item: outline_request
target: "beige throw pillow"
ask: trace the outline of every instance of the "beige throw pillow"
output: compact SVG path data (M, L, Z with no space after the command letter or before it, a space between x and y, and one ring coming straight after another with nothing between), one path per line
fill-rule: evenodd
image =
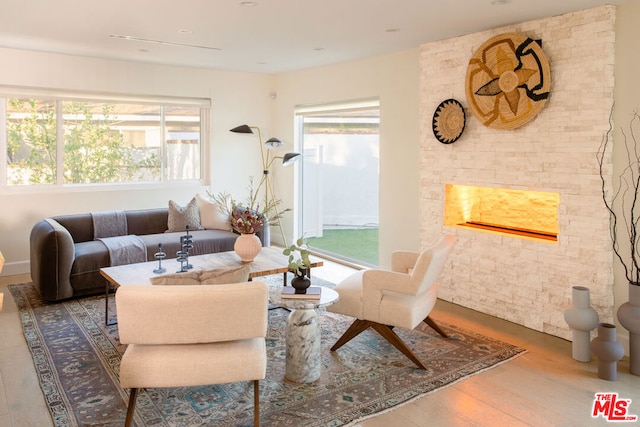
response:
M188 272L171 274L154 277L150 279L151 285L199 285L200 283L199 277L200 273L199 271L194 271L192 272Z
M225 284L245 282L249 280L249 274L250 266L247 264L239 267L214 269L172 274L164 275L151 278L150 281L152 285L206 285Z
M247 264L240 267L224 269L202 270L200 276L200 283L204 285L235 283L246 282L249 278L250 265Z
M200 194L196 194L196 198L199 210L201 225L206 229L230 231L232 230L228 215L225 214L218 203L207 199Z
M168 216L168 232L174 232L185 231L188 224L190 230L202 230L199 211L195 196L184 208L172 200L169 201Z

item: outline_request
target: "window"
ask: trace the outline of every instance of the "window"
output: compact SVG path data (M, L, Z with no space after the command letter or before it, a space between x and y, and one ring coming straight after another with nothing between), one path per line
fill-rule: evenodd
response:
M6 145L6 172L3 177L7 186L95 184L198 180L202 179L202 139L209 109L208 102L203 100L179 102L144 102L124 100L101 100L78 98L35 96L29 93L28 96L7 96L0 99L0 146Z
M377 99L345 103L297 108L296 113L297 134L303 154L301 173L300 198L301 226L300 235L304 235L313 250L350 262L362 265L378 266L379 136L379 102Z

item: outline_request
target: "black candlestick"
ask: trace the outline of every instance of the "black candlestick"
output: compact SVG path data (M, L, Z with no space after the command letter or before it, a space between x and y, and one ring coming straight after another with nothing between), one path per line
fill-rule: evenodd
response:
M159 274L166 272L166 268L162 267L162 260L166 257L166 253L162 251L162 243L158 244L158 252L155 253L154 256L158 260L159 264L158 263L158 268L153 270L154 273Z
M189 225L186 225L186 234L183 236L181 236L181 244L182 250L186 255L185 254L186 259L186 263L185 268L188 269L192 269L193 265L189 264L188 260L189 252L193 247L193 243L192 236L189 232Z

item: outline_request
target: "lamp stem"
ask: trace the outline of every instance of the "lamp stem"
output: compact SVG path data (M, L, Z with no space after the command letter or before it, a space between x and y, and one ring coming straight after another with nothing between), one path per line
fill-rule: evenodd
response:
M273 206L275 213L277 219L278 217L278 224L282 237L283 242L282 242L285 247L287 246L287 242L283 228L282 223L282 218L280 217L280 213L278 209L277 203L275 203L275 196L269 174L268 173L265 175L266 179L266 185L265 190L268 189L271 193L272 200L274 200ZM265 191L266 197L268 198L267 190Z
M263 174L259 184L256 190L256 195L258 194L263 184L265 187L265 210L271 200L273 204L273 208L275 212L275 217L277 218L284 245L288 244L287 243L280 217L280 213L275 202L275 194L271 183L269 169L273 161L274 160L269 158L269 151L265 158L265 155L262 140L260 128L256 126L249 127L256 130L258 136L263 170ZM269 191L271 194L271 199L269 196Z
M265 158L260 128L256 126L252 126L251 128L256 130L258 136L260 149L262 165L264 170L268 169L267 168L267 161Z

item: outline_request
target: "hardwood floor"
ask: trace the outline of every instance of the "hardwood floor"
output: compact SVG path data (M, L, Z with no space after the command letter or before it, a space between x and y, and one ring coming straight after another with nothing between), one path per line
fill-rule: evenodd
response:
M9 284L30 282L30 275L20 275L18 276L0 276L0 292L4 293L4 300L3 309L0 313L0 427L53 426L52 419L46 405L36 375L31 354L28 350L13 298L6 287Z
M629 374L628 360L624 359L618 363L618 381L612 382L597 378L597 364L594 359L589 363L576 362L571 357L571 342L534 331L527 328L448 303L440 300L432 313L433 319L453 324L526 348L527 353L492 369L420 398L397 409L362 421L355 425L360 427L475 426L601 426L610 424L601 418L592 419L591 412L595 392L617 392L620 398L631 399L629 414L640 415L640 377ZM0 292L4 292L4 307L0 315L0 427L53 426L37 381L31 356L27 348L13 299L8 292L7 284L29 282L29 275L0 276ZM314 275L336 282L351 272L349 268L325 261L325 266L314 271Z

